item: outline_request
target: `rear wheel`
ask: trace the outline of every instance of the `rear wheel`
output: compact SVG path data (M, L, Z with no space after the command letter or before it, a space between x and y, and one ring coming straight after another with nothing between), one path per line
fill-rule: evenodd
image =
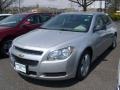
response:
M113 49L117 47L117 36L114 36L113 41L111 47Z
M77 71L76 78L80 80L83 80L88 74L90 70L91 60L91 55L89 51L85 51L82 55L80 59L80 60Z

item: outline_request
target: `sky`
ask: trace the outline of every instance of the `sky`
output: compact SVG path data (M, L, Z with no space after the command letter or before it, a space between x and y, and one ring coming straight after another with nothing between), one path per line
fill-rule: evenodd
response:
M70 2L67 0L23 0L22 6L28 6L33 5L31 6L39 4L39 6L44 7L50 7L61 8L62 9L71 7L71 6L77 9L79 8L78 5L75 4ZM99 7L100 6L99 3L93 3L93 5L89 6L93 8L95 7ZM103 9L104 8L104 4L102 4ZM103 1L103 3L104 3L104 2Z
M47 7L52 7L63 8L70 7L71 6L69 1L67 0L24 0L22 4L23 6L27 6L25 5L29 6L30 5L34 5L39 4L42 8L42 6Z

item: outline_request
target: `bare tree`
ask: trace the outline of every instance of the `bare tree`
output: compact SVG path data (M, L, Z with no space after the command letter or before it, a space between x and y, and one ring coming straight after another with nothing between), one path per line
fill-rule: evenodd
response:
M15 2L18 0L0 0L0 13L1 13L7 8Z
M120 6L120 0L106 0L106 7L110 13L117 12L115 11L119 10Z
M113 0L114 4L112 5L114 5L114 9L115 11L119 10L120 6L120 0Z
M70 0L68 1L73 2L79 5L79 7L83 7L83 11L87 11L87 7L92 4L95 0Z

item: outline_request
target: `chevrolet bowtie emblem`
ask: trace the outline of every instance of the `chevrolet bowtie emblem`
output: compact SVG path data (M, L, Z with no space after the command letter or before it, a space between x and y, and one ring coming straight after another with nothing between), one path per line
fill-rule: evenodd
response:
M17 55L20 57L24 57L24 55L22 54Z

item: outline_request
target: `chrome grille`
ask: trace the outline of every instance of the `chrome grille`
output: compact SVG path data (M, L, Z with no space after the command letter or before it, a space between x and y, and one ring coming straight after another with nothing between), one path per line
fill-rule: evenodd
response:
M20 48L15 46L15 49L19 51L24 53L37 55L42 55L44 53L41 51L37 51L31 50Z
M14 55L12 55L15 60L15 62L16 62L26 65L36 66L39 62L37 61L31 60L20 58Z

